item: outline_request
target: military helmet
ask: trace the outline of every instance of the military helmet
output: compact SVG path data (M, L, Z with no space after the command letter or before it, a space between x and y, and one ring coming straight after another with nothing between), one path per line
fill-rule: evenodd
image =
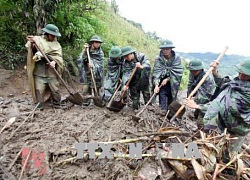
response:
M96 35L92 36L92 38L90 40L90 42L98 42L102 43L102 41L100 37Z
M250 75L250 59L246 59L244 60L240 63L237 65L236 65L238 72L248 75Z
M61 35L59 32L59 31L58 27L53 24L48 24L41 30L47 33L55 36L60 37Z
M164 40L161 42L160 49L167 48L175 48L175 46L174 46L172 41L170 40Z
M198 59L193 59L192 61L191 59L187 66L187 69L190 70L199 70L204 69L204 67L202 61Z
M118 58L121 54L121 50L118 46L114 46L110 49L109 53L109 57L114 58Z
M121 50L122 52L121 56L125 56L131 53L135 52L136 51L131 48L133 47L127 46L123 47Z

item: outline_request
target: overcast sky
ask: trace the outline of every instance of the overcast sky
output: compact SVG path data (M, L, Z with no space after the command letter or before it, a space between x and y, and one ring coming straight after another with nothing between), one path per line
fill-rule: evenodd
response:
M171 0L115 0L119 7L120 15L128 19L142 24L144 31L156 32L159 37L172 40L176 47L175 51L186 52L212 52L219 53L223 50L225 46L228 46L229 48L226 54L236 54L250 56L250 9L249 0Z

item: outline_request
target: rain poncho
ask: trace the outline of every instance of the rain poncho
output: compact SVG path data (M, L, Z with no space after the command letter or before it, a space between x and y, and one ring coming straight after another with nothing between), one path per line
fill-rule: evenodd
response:
M153 71L154 85L156 84L160 84L161 81L165 78L170 77L170 81L171 89L173 100L175 100L177 96L178 91L180 84L182 76L183 68L181 64L181 60L179 56L175 54L175 53L172 49L171 54L172 52L172 57L169 61L165 59L162 53L162 51L160 51L160 55L155 59L154 67Z

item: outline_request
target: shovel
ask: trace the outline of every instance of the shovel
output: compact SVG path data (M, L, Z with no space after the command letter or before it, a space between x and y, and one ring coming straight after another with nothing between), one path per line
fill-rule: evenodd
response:
M105 104L102 100L102 99L98 94L98 93L95 80L94 77L93 71L92 68L88 68L90 69L90 72L93 84L94 94L93 100L95 105L99 107L104 107L105 105ZM91 60L89 52L89 50L87 47L87 52L88 62L90 63Z
M110 99L109 102L106 107L109 109L113 100L114 99L122 84L121 78L120 81L119 85Z
M112 111L117 112L121 111L126 104L127 103L123 101L125 100L123 99L126 92L127 91L123 90L120 97L116 99L114 99L116 94L117 94L118 91L115 92L110 101L107 107L107 109L111 110ZM126 84L126 86L130 86L129 85L137 69L136 67L135 67L129 79Z
M191 99L193 96L204 82L206 78L207 78L214 68L215 67L210 67L210 68L203 77L194 89L190 94L187 99ZM175 114L170 120L170 122L173 122L178 116L182 111L184 109L185 105L183 103L182 105ZM222 58L228 49L228 47L225 47L221 54L218 56L219 57L215 60L218 64L219 62Z
M158 93L154 93L146 104L141 111L136 114L137 115L132 115L132 119L136 121L137 123L140 119L140 117L139 117L142 113L147 107L151 102L156 95ZM161 84L159 87L159 90L162 86Z
M75 93L71 92L71 91L66 83L62 78L55 68L56 67L51 67L54 71L58 77L61 81L62 83L70 94L71 95L67 97L67 98L71 103L79 105L83 105L82 104L84 100L82 96L77 92L73 92ZM50 63L50 61L43 51L40 49L36 43L35 41L34 44L38 51L42 52L41 53L48 63Z

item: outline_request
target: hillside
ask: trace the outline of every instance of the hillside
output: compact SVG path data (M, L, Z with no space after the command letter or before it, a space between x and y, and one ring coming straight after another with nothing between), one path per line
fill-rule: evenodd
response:
M234 66L240 62L248 57L243 56L239 55L226 55L228 54L224 55L220 62L219 70L221 75L225 76L228 75L233 76L237 74L237 73L234 68ZM210 52L204 53L188 53L178 52L183 59L187 60L198 59L202 60L206 68L208 69L210 64L213 60L216 60L219 55L220 54Z

